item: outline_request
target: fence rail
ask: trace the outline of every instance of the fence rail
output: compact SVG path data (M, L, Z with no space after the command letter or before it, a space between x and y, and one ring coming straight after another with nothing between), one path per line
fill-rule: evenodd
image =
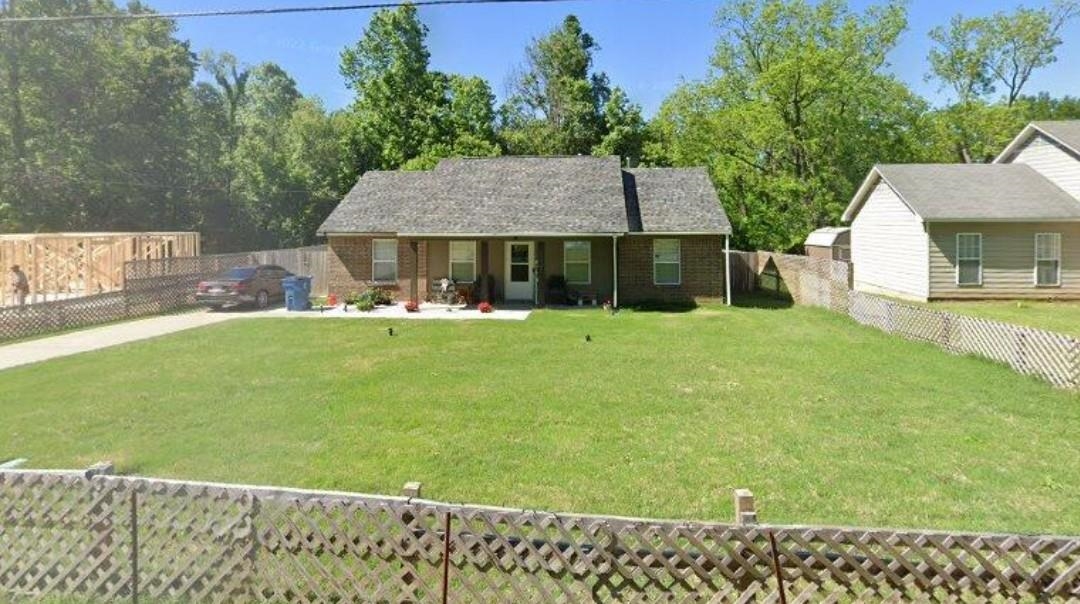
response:
M753 260L744 256L743 262L755 266L759 275L774 272L782 278L795 304L824 307L847 315L859 323L910 339L934 344L954 354L971 354L1004 363L1020 374L1036 376L1058 387L1080 389L1080 340L1062 334L903 303L867 293L852 291L850 287L850 267L848 263L819 258L764 252L740 252L745 255L754 254Z
M124 264L124 289L120 291L28 305L23 307L0 307L0 342L82 327L176 311L193 307L196 286L200 280L211 278L232 267L253 264L277 264L295 273L313 276L313 294L322 295L326 288L326 246L315 246L303 248L200 256L130 261Z
M782 591L792 601L1026 600L1063 601L1080 597L1080 538L793 526L740 525L561 514L442 503L417 499L122 477L0 470L0 593L18 597L58 596L110 599L307 602L417 602L748 601L775 601Z

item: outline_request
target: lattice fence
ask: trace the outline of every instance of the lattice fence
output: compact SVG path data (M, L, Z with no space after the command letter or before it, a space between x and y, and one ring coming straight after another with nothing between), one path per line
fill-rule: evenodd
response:
M318 287L325 289L326 246L203 256L131 261L124 264L124 289L120 291L24 306L0 308L0 342L121 320L177 311L195 306L194 295L198 282L218 275L232 267L255 264L277 264L295 273L313 276L313 292L318 293Z
M560 514L457 505L415 499L102 476L0 470L0 595L19 597L47 596L186 601L347 602L656 602L777 601L782 590L790 602L1025 601L1070 601L1080 598L1080 538L782 526L747 526Z
M908 338L933 343L955 354L972 354L1005 363L1019 373L1038 377L1059 387L1080 388L1080 340L1062 334L906 304L859 292L851 292L849 315L860 323Z
M819 258L762 252L755 252L758 273L775 272L782 279L796 304L823 307L848 315L856 321L910 339L932 343L952 353L977 355L1006 364L1018 373L1035 376L1062 388L1080 388L1080 340L1058 333L973 317L895 301L875 295L852 291L850 287L850 267L848 263Z

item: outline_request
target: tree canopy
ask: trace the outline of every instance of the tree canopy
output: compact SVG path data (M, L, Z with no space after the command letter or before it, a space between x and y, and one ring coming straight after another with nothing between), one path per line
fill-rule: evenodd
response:
M247 65L228 53L192 49L169 19L126 22L110 20L57 24L24 23L0 25L0 230L199 230L207 251L302 244L313 241L319 224L360 175L369 170L430 169L442 158L509 154L618 155L627 166L706 166L735 228L736 246L783 250L796 248L811 228L836 223L843 208L873 163L921 161L989 161L1028 120L1080 118L1080 100L1030 91L1032 75L1056 60L1064 26L1080 14L1080 0L1056 0L1046 8L1025 8L978 17L958 16L931 31L926 76L949 94L949 102L935 107L894 76L886 60L907 28L906 4L893 0L854 11L846 0L730 0L718 6L716 43L706 78L676 86L654 117L644 115L641 107L599 67L602 46L572 14L527 45L502 99L482 77L432 70L427 27L412 4L375 11L355 42L342 50L338 69L354 98L346 108L329 112L318 98L306 96L291 75L274 63ZM119 8L113 0L18 0L17 16L151 11L137 0Z

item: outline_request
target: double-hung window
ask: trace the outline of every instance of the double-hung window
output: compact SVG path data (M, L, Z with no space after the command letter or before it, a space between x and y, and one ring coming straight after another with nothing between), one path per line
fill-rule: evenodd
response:
M969 286L982 285L983 275L982 252L982 233L958 233L956 237L957 251L956 284L962 286Z
M455 282L474 282L476 275L476 259L477 255L476 250L477 246L475 241L450 241L450 278Z
M564 267L564 277L568 283L582 285L591 284L591 241L564 241L563 247Z
M653 244L654 285L681 285L681 241L677 239L654 239Z
M1035 286L1060 286L1061 252L1061 233L1037 233L1035 237Z
M392 239L375 239L372 243L372 271L373 281L378 282L392 282L396 281L398 277L397 262L397 241Z

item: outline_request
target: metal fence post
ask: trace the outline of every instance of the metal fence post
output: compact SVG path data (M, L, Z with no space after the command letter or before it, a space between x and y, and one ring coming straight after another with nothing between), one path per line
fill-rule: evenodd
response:
M451 533L452 519L451 512L447 511L445 514L444 535L444 548L443 565L442 588L442 604L447 604L449 600L449 574L451 547Z

